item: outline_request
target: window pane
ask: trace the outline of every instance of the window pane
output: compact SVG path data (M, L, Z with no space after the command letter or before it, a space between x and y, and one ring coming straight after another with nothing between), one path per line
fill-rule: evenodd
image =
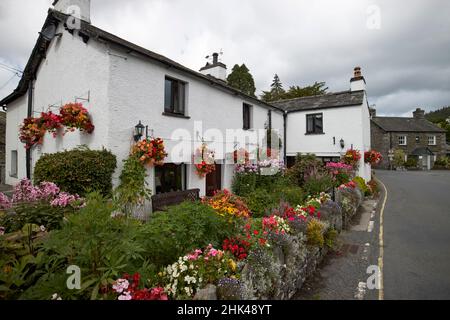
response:
M177 101L177 105L176 103L174 112L176 113L183 114L184 116L185 94L185 86L183 83L177 82L178 91Z
M313 116L309 116L308 114L307 119L307 133L313 133L314 131L314 120Z
M246 130L250 129L250 106L246 104L244 104L243 107L243 129Z
M315 121L315 133L323 133L323 119L322 115L317 115Z
M185 174L184 165L166 164L162 166L157 166L155 169L155 177L156 193L158 194L172 192L181 191L185 189Z
M169 112L173 109L172 100L172 81L168 79L166 79L165 82L165 111L169 111Z

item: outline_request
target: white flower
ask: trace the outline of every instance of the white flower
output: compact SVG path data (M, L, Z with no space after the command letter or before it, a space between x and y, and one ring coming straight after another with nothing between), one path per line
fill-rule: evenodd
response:
M129 291L126 291L128 292L124 292L120 297L119 295L118 300L126 301L128 300L132 300L132 299L131 295Z
M46 230L45 226L41 225L40 228L41 232L45 232Z

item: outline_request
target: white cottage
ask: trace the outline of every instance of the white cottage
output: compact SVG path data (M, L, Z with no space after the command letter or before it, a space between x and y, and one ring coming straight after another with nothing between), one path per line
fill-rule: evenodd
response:
M307 154L314 154L326 162L339 160L344 153L349 149L359 150L362 154L360 162L358 175L362 177L368 182L371 178L371 166L364 163L364 152L370 150L371 146L370 115L367 97L365 80L361 73L361 69L357 67L351 80L351 88L347 91L281 101L272 104L283 109L287 113L286 122L286 153L288 165L295 161L295 157L298 153Z
M55 0L54 9L50 9L46 20L17 89L0 103L7 112L6 153L6 184L14 185L22 178L32 178L34 166L42 154L69 150L81 145L86 145L92 149L107 148L117 156L119 167L114 178L115 184L123 161L128 155L132 144L135 127L139 122L147 126L150 135L164 139L169 156L164 166L149 169L149 181L153 191L157 193L188 189L200 189L200 194L205 195L222 188L230 188L234 169L233 161L228 161L237 147L251 149L261 145L264 131L270 127L284 137L284 111L278 108L242 93L225 84L226 66L214 55L212 63L208 63L200 72L193 71L165 57L131 43L96 27L90 23L90 0ZM56 111L63 104L76 101L82 103L89 111L96 129L92 135L76 132L54 138L48 133L43 145L27 151L19 139L19 127L25 118L50 110ZM204 140L216 151L217 172L203 179L198 176L192 163L192 151ZM74 19L66 13L78 15L80 20Z

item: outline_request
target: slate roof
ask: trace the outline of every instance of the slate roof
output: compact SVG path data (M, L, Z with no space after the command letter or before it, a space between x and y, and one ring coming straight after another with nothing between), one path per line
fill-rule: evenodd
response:
M170 68L176 69L208 83L230 93L244 98L255 103L268 108L276 110L283 111L282 109L248 95L230 86L225 82L214 77L201 74L201 73L188 68L170 59L125 40L94 26L84 21L81 21L81 28L79 31L79 36L88 37L85 39L95 39L112 43L126 49L128 53L134 52L142 55L151 60L162 64ZM39 37L28 62L18 86L12 94L0 101L0 106L6 105L23 95L27 92L29 86L29 82L33 79L38 68L45 56L48 44L42 37ZM63 23L67 21L68 15L62 13L49 8L48 15L42 30L52 23Z
M328 94L315 96L298 98L287 100L283 100L275 102L272 102L272 104L279 107L288 112L304 111L311 110L316 110L330 108L346 107L351 106L356 106L360 105L364 103L364 97L365 91L342 91L344 92L330 93Z
M410 154L413 155L419 156L426 155L434 155L434 153L427 147L421 147L416 149Z
M447 132L425 119L408 118L396 117L372 117L372 122L379 126L382 129L387 132L438 132Z

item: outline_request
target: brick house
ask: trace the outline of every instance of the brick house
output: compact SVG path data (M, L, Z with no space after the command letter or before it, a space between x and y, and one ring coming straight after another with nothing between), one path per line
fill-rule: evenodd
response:
M433 166L434 162L438 157L446 155L446 132L442 129L425 119L425 111L419 108L413 113L413 118L395 117L376 117L376 110L371 109L371 134L372 148L382 153L383 157L383 161L376 167L386 169L390 168L389 151L399 149L403 150L405 154L405 162L410 157L415 157L418 161L418 167L429 171Z

